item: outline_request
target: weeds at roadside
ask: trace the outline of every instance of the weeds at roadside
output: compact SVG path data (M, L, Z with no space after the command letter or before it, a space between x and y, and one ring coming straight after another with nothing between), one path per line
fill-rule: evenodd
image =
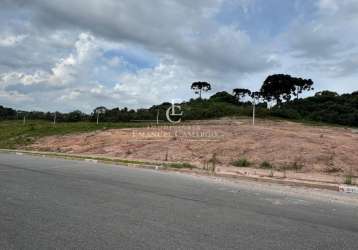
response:
M231 165L237 167L249 167L251 164L252 163L245 158L239 158L241 159L232 162Z
M207 169L213 173L215 173L216 167L216 165L218 162L216 155L216 153L214 153L212 157L208 162L209 163L211 163L211 168L207 167L209 168Z
M274 173L272 167L270 171L269 177L272 177L270 178L274 177Z
M345 177L345 182L343 182L347 185L351 185L355 184L353 182L354 175L353 177L353 168L351 168L347 175Z
M353 185L353 176L351 175L347 175L345 176L345 180L344 184L349 185Z
M210 159L206 161L205 159L204 161L203 170L208 171L212 173L215 173L216 169L216 164L220 162L217 160L216 153L214 153Z
M286 165L279 169L279 170L288 171L297 171L295 172L302 170L304 167L304 165L299 163L300 162L295 161L294 163L287 165Z
M189 163L170 163L168 164L164 164L165 167L179 169L193 169L197 167Z
M263 161L260 165L260 168L265 169L273 169L273 165L267 161Z
M325 169L324 170L325 173L335 173L342 172L342 169L341 169L337 167L331 166L332 167L328 167Z

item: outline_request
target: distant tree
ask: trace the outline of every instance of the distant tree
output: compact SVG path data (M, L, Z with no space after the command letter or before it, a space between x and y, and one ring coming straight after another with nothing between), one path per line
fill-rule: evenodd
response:
M236 98L232 95L225 91L223 91L215 94L210 97L210 101L220 102L224 102L229 103L236 104L237 102Z
M246 95L250 96L251 95L251 91L248 89L241 88L237 88L233 90L233 93L239 103L240 101L240 99L245 97Z
M339 96L338 93L326 90L324 91L318 92L314 95L317 97L321 96L330 97L335 97Z
M275 100L279 106L280 106L283 100L290 100L292 94L295 90L294 83L293 85L292 77L289 75L277 74L279 75L272 75L267 77L262 86L260 91L261 93L263 98L270 102L270 101Z
M314 89L313 86L314 82L310 79L294 78L294 80L293 80L296 90L294 95L296 96L296 99L298 99L300 94L304 92L302 91L309 91Z
M191 88L191 89L195 91L195 94L199 94L199 98L201 99L202 95L202 91L206 92L211 90L211 84L207 82L199 82L201 81L192 83Z
M262 96L261 92L257 91L256 92L252 92L250 95L251 98L256 99L256 100L261 98Z
M313 81L310 79L305 79L293 77L289 75L279 74L275 74L277 75L272 75L267 77L262 86L260 91L263 98L269 101L275 100L279 107L283 101L291 101L292 95L298 97L304 91L313 90Z
M86 118L86 115L80 111L78 110L71 112L67 114L67 121L71 122L75 122L82 121L85 116Z
M5 108L7 107L0 106L0 120L11 119L17 118L16 117L17 112L14 110L10 108Z

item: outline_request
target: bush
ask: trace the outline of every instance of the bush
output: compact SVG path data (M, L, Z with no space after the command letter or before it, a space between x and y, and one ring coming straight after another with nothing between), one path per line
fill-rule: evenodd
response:
M197 167L189 163L171 163L169 164L164 164L165 167L180 169L193 169Z
M236 167L249 167L251 165L251 161L250 163L246 158L242 158L238 160L232 162L231 164Z
M353 179L352 175L349 175L345 176L345 182L343 182L347 185L353 185Z
M267 161L263 161L260 165L260 168L265 169L273 169L273 165Z
M291 170L298 171L303 169L304 165L301 164L296 161L295 162L289 165L284 166L283 170Z

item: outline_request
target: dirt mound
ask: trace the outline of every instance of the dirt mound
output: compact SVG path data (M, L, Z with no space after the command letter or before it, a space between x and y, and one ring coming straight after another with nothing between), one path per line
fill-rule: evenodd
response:
M112 156L130 159L156 160L161 161L178 161L192 163L199 167L203 167L206 161L210 160L215 153L218 165L229 167L232 162L241 158L245 158L253 163L252 167L259 167L263 161L267 161L277 169L294 169L306 172L328 173L337 175L351 173L358 176L358 134L351 129L320 126L311 126L290 122L258 120L256 126L252 126L249 119L240 120L224 119L220 120L185 123L181 126L171 127L167 126L146 128L121 129L82 134L61 136L53 136L41 139L31 146L31 149L72 153L80 153Z

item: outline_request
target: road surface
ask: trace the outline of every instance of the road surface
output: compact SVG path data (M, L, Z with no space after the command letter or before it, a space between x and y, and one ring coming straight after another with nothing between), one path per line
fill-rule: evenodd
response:
M231 183L204 177L197 177L188 175L76 161L0 153L0 249L358 249L358 207L356 203L327 201L323 198L315 198L314 191L318 194L324 191L304 190L298 194L287 193L291 188L248 182Z

